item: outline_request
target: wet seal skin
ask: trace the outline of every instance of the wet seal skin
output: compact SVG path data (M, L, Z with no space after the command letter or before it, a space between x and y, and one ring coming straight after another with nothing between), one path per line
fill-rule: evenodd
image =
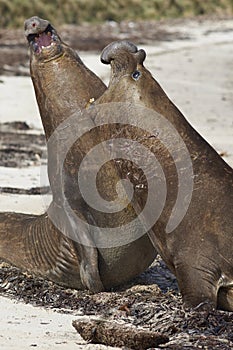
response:
M97 249L94 244L91 232L87 231L85 225L76 226L74 234L85 237L86 245L80 244L65 235L53 224L48 213L39 216L17 213L0 213L0 257L22 269L49 279L63 285L78 289L87 288L95 292L121 284L141 273L153 260L156 253L147 236L141 238L136 241L124 246L109 248ZM30 63L31 75L42 120L47 140L51 137L58 126L65 122L75 112L80 111L88 105L90 100L96 99L104 92L106 88L102 81L83 64L77 53L62 42L58 34L49 22L38 17L33 17L25 21L25 34L28 40L30 49ZM80 194L76 186L76 176L83 151L93 144L91 137L87 135L83 142L78 142L71 149L64 163L67 195L74 211L85 222L91 220L92 214L88 211L80 198ZM49 178L53 196L53 200L48 211L55 211L63 232L72 230L69 219L65 217L57 190L57 181L56 174L58 157L54 159L49 159ZM112 176L116 179L115 170L110 170ZM67 129L64 134L67 138Z
M150 235L152 242L170 269L176 276L183 299L184 305L188 307L219 308L224 310L233 311L233 170L217 153L191 126L179 110L170 100L161 87L144 66L145 50L132 50L132 43L124 42L111 43L103 51L101 57L102 62L111 65L111 79L108 89L96 102L96 104L103 104L111 102L128 104L128 110L141 111L140 117L141 123L140 127L136 128L129 123L126 118L125 125L115 125L112 129L108 126L103 126L103 132L108 133L110 138L121 137L130 138L141 143L155 154L162 167L166 180L167 191L165 203L161 215L152 228ZM180 183L171 153L176 151L178 161L182 154L179 148L169 150L159 138L163 131L163 127L168 121L174 132L178 132L188 151L191 161L193 175L190 201L185 214L177 227L169 231L166 229L175 203ZM134 165L121 161L118 171L124 174L128 172L131 181L136 184L133 174L139 170ZM144 127L147 120L153 125L153 111L159 113L162 121L151 134ZM167 133L163 139L171 144L175 134ZM109 115L96 117L99 118L106 118L106 122L111 123ZM180 210L185 204L185 192L181 202ZM142 191L138 199L139 203L146 194ZM141 184L146 187L146 181L142 178ZM187 171L185 162L181 170ZM154 196L158 195L155 191Z

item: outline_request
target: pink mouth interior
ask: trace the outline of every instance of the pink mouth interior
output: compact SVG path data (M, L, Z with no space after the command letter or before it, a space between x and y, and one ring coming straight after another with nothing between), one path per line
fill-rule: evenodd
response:
M51 36L50 36L45 33L41 33L43 34L40 34L36 41L39 47L41 48L42 46L46 47L51 45Z

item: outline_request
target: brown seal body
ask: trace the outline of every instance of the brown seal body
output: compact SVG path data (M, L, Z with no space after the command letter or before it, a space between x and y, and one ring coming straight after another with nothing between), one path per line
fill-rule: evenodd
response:
M168 266L176 276L185 306L194 307L204 303L208 307L217 307L227 310L233 311L233 171L207 142L195 131L177 108L170 100L161 87L143 65L145 53L142 49L136 53L132 53L130 48L132 44L122 43L118 42L109 45L103 52L101 57L103 62L111 65L111 79L108 90L98 99L97 104L103 104L110 102L127 102L129 108L136 111L137 106L145 107L145 113L141 113L141 127L136 129L126 119L125 124L110 131L111 137L129 137L140 142L155 154L163 169L166 178L167 192L164 208L159 218L152 228L151 238L156 248ZM178 190L178 184L177 171L170 153L158 137L162 135L164 123L158 124L152 135L144 130L144 119L150 118L146 113L149 110L158 112L179 134L186 146L192 163L193 177L193 185L190 203L182 220L171 232L167 232L166 228L176 201ZM133 179L133 173L137 171L135 166L130 167L123 162L118 170L123 173L130 171ZM171 139L175 136L168 133L165 138ZM177 158L179 161L179 148L177 148ZM185 204L185 194L181 203ZM153 113L151 113L152 123ZM146 195L141 193L141 197Z
M127 281L142 272L153 260L155 256L155 250L146 235L136 241L129 244L112 248L96 248L92 233L83 225L74 228L63 209L60 195L57 189L59 181L57 180L59 157L56 153L51 156L49 151L49 176L53 199L48 212L55 212L63 232L71 232L74 237L85 238L86 245L80 244L78 240L70 240L70 234L63 234L51 220L49 214L38 216L15 213L1 213L0 235L1 239L0 250L0 257L22 268L51 279L55 282L79 289L85 287L93 291L98 291L115 286ZM99 78L86 68L76 53L61 41L55 30L48 22L37 17L33 17L25 22L26 35L30 44L31 58L31 74L47 140L53 135L55 130L61 125L64 129L64 138L69 137L69 130L72 131L72 125L67 121L74 111L79 112L89 104L89 100L100 96L106 88ZM93 221L93 216L81 199L77 184L77 173L83 153L94 144L91 138L87 134L83 141L78 141L69 151L64 163L65 175L65 192L72 208L84 222ZM118 179L115 170L109 167L114 181ZM57 143L62 145L62 140L58 138ZM102 219L95 216L94 221Z
M31 75L42 120L47 138L49 138L56 128L61 125L62 131L58 137L58 144L65 141L60 141L59 137L67 139L75 132L75 128L82 129L81 119L84 119L91 129L95 127L94 122L89 117L79 113L88 105L90 100L96 100L106 89L105 85L83 64L79 57L72 49L61 43L52 25L42 22L41 28L44 24L43 37L36 40L38 34L31 38L31 31L38 30L39 25L32 28L33 19L29 19L26 23L26 32L31 48L31 60L30 65ZM119 227L117 235L127 235L122 226L131 220L136 216L133 208L129 206L118 213L105 214L86 205L79 190L78 179L79 166L85 154L99 143L98 130L93 129L75 142L69 150L64 162L64 184L66 196L72 209L80 214L85 221L97 227L97 231L103 227ZM129 243L107 248L98 247L98 264L101 281L106 289L129 280L145 270L152 263L156 253L147 235L144 236ZM108 201L114 200L116 193L115 186L120 179L113 165L107 162L103 170L98 176L98 191ZM50 162L49 158L49 176L53 194L53 202L59 202L57 190L61 187L57 182L58 165L60 152L55 150ZM38 43L47 43L48 32L52 33L51 37L55 36L54 44L38 53ZM106 150L102 146L98 155L99 159L104 159ZM70 117L74 111L78 115L75 126ZM73 232L74 237L83 236L83 232L78 228L79 232ZM85 232L85 238L89 236L91 241L91 235L95 235L95 228L92 232ZM87 168L87 176L91 169ZM135 225L133 229L140 230Z
M18 267L65 285L79 289L85 287L93 291L100 291L104 289L103 285L100 279L98 267L98 253L96 248L78 244L62 234L50 219L47 213L40 216L19 214L20 213L3 213L1 217L1 251L0 256ZM78 55L61 41L56 31L48 21L33 16L25 22L25 33L30 44L31 58L30 69L47 140L59 124L73 112L84 107L91 97L95 98L101 95L106 88L102 81L84 65ZM56 211L64 231L70 230L70 222L54 198L48 210ZM50 169L50 180L53 196L55 196L56 181L53 180L56 169ZM86 242L93 240L85 228L80 227L78 232L86 237Z

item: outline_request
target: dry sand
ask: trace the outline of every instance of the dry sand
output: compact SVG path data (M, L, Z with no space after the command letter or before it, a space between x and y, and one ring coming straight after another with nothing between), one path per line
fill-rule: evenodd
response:
M157 42L145 48L147 52L147 59L145 63L170 97L184 114L190 122L218 152L222 153L226 161L233 167L233 61L233 43L232 38L233 20L216 22L207 21L201 24L191 20L188 25L179 24L177 28L169 28L169 30L179 30L189 34L192 39L167 42ZM0 297L1 318L0 329L0 346L1 350L16 349L30 349L34 346L38 349L101 349L108 348L85 344L70 324L75 316L60 314L54 311L37 308L2 297ZM39 132L42 128L30 78L24 77L2 77L0 87L0 122L20 120L25 121L33 127L35 132ZM38 196L12 195L0 194L0 211L15 211L39 213L43 211L43 202ZM39 168L31 167L26 170L22 169L13 170L0 167L0 184L14 187L16 183L18 187L26 188L40 184ZM107 82L109 75L109 68L99 63L99 54L87 53L80 53L86 64Z

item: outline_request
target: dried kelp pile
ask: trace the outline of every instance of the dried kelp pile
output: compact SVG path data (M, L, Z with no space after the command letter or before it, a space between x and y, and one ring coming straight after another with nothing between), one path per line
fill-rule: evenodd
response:
M45 158L46 154L46 144L44 135L40 133L38 134L33 133L28 124L24 122L12 122L8 123L0 123L0 166L18 168L26 167L30 166L39 165L43 162L46 162Z
M229 349L233 348L233 313L217 310L209 312L197 310L191 310L187 311L183 309L181 297L177 290L174 276L167 269L162 260L158 258L148 270L128 285L112 291L93 294L87 291L80 291L63 288L51 282L21 272L17 269L4 263L0 264L0 294L35 305L55 309L63 313L70 313L74 315L74 326L86 340L119 347L118 338L125 339L125 345L130 345L132 349L146 349L149 340L153 333L154 340L153 347L164 349ZM86 322L79 317L86 315L93 320ZM90 337L90 324L95 331ZM138 340L143 339L140 344L138 348ZM138 335L134 338L135 330ZM156 284L157 280L160 287Z

